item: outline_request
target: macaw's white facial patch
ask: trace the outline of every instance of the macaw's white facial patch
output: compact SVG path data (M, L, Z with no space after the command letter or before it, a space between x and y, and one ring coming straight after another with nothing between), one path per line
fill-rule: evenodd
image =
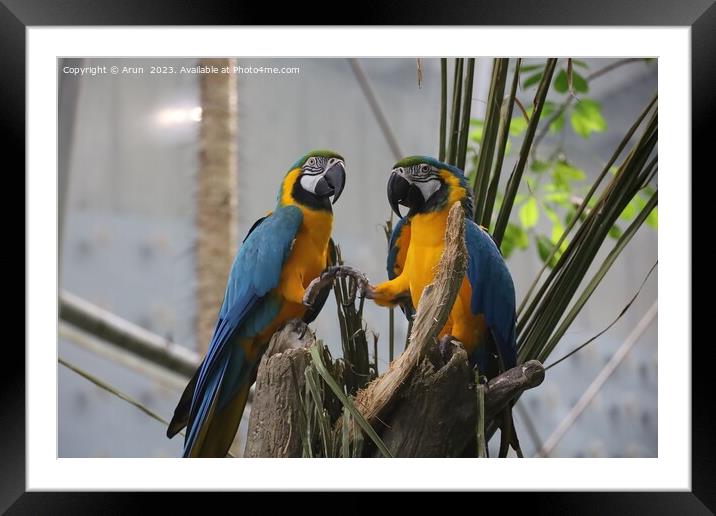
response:
M441 184L439 179L428 179L430 180L419 182L412 183L419 188L424 199L426 201L437 191L440 189Z
M315 194L316 186L319 180L324 176L323 172L318 174L312 174L314 175L305 174L301 177L300 182L302 188L307 191L311 193Z

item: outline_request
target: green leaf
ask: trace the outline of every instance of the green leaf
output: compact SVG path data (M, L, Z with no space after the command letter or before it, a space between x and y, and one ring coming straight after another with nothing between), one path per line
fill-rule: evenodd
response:
M501 252L506 260L511 255L514 250L518 248L523 250L529 248L529 238L527 232L523 230L520 226L513 223L508 223L501 245Z
M586 179L586 173L582 170L572 166L566 161L561 160L555 164L555 166L553 174L563 180L568 181L582 181Z
M536 239L537 241L537 250L541 260L547 264L551 268L556 264L562 252L561 250L556 252L552 259L547 263L547 260L552 252L554 248L554 244L552 243L551 239L543 235L537 235Z
M655 229L658 229L658 207L655 207L647 217L646 219L646 223L651 227Z
M565 228L559 221L553 225L551 237L551 241L553 245L557 244L564 234ZM568 239L564 238L566 239L561 243L558 253L554 256L558 259L561 254L567 249L568 245Z
M545 195L545 200L556 203L561 206L566 207L571 206L570 197L571 197L569 192L562 191L558 192L549 193Z
M587 82L585 78L577 72L573 70L572 76L573 86L575 91L581 93L586 93L590 90Z
M518 231L516 235L516 244L518 248L524 250L529 247L529 238L528 233L518 226L515 225Z
M622 236L623 232L620 227L616 224L615 224L610 228L609 232L609 236L614 239L617 240Z
M576 104L571 114L571 124L574 132L587 139L593 132L602 132L606 130L607 126L605 121L601 113L601 105L596 101L589 99L583 99Z
M573 219L576 214L577 210L570 202L565 213L564 220L565 224L567 225L571 224L571 223Z
M480 127L469 132L469 139L479 144L481 143L483 136L483 129L484 128Z
M550 163L541 161L539 160L533 160L530 166L531 170L538 173L543 172L549 169L550 167Z
M633 219L637 214L640 209L639 206L639 198L635 197L629 202L622 212L619 217L621 220L628 221Z
M526 89L533 85L538 83L541 79L544 72L540 71L530 76L525 79L522 85L523 88Z
M557 75L554 80L554 87L558 92L565 93L568 91L569 87L568 74L563 68ZM587 93L589 89L588 84L585 78L577 72L573 70L572 73L572 84L574 91L582 93Z
M519 216L521 224L524 229L529 229L535 226L539 219L539 210L536 198L531 196L526 203L520 208L519 212Z
M561 160L556 163L552 172L553 183L556 191L559 192L571 192L571 183L575 181L582 181L586 179L586 175L584 171L571 165L567 161Z
M567 74L565 70L561 69L556 76L553 82L554 89L561 93L566 93L568 90L568 85Z
M561 226L561 224L558 216L554 209L548 205L545 205L545 211L548 217L553 224L553 225L557 225Z
M522 115L517 117L513 117L510 123L509 131L511 136L515 137L521 135L526 129L528 124Z
M520 73L526 73L535 70L543 70L544 68L544 64L535 64L533 65L521 65L520 68Z

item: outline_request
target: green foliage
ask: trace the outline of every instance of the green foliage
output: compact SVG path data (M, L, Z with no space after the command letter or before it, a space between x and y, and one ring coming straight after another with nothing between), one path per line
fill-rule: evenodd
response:
M539 218L539 210L536 198L530 197L528 201L523 204L519 211L519 218L523 228L526 229L530 229L537 225Z
M585 138L588 138L593 132L604 132L607 128L606 122L601 113L601 105L596 101L589 99L581 99L575 106L570 119L571 125L575 133Z
M565 238L558 250L554 246L577 211L575 203L582 199L589 186L586 172L571 162L560 143L554 153L544 159L537 155L537 140L530 156L528 171L521 189L527 193L515 196L516 216L505 227L501 249L506 259L517 250L527 250L532 241L540 258L551 268L570 241ZM588 65L583 61L571 58L571 67L565 59L551 81L551 91L562 96L562 100L544 101L541 114L541 129L562 140L568 125L575 133L585 139L607 130L607 123L603 116L601 104L595 100L582 96L590 91ZM474 159L468 160L466 174L472 185L478 175L476 169L486 128L485 120L471 119L468 152ZM534 105L525 106L527 118L518 110L510 119L504 155L510 155L510 151L524 138L528 128L528 120L534 115ZM536 87L544 78L545 64L520 65L519 73L522 90ZM644 206L654 189L647 185L625 208L618 219L623 222L630 222ZM612 239L619 239L624 232L615 222L608 234ZM646 220L647 226L657 229L658 215L655 209ZM580 214L580 221L584 220L596 201L592 197L589 208ZM482 225L494 227L495 219L481 220ZM544 213L551 224L547 227L539 221ZM498 196L495 207L501 207L502 196ZM530 100L533 92L525 95ZM550 254L554 259L545 260ZM612 167L615 174L618 167Z
M563 69L556 75L553 86L556 91L562 93L567 93L569 90L569 78L566 70ZM585 78L574 70L572 73L572 85L575 91L581 93L586 93L590 90L588 84Z
M519 249L523 250L529 248L529 237L527 232L520 226L510 222L507 226L501 247L501 251L505 257L509 257L515 249Z
M524 295L517 312L518 363L536 359L544 363L619 255L643 224L657 227L658 190L651 185L657 170L658 117L657 96L653 98L622 137L608 161L590 182L587 174L571 160L563 146L568 117L573 131L584 139L608 129L599 102L582 96L590 90L589 81L635 59L624 59L587 75L587 63L568 58L558 70L559 59L549 58L544 63L522 66L521 60L495 59L485 119L465 124L471 132L467 147L451 158L469 164L465 171L472 187L475 201L474 220L487 228L506 258L517 249L527 249L532 241L544 265ZM510 139L519 149L516 161L510 173L501 179L503 161ZM617 240L590 279L586 277L609 236ZM540 154L539 147L545 135L551 133L556 143L548 157ZM465 138L466 132L453 131L447 149L454 149L459 135ZM509 62L514 65L509 96L505 96ZM485 428L486 440L497 430L495 420ZM462 77L462 61L456 59L455 78ZM533 91L522 91L523 98L517 98L518 84ZM443 101L441 125L445 122L447 109ZM562 100L546 101L549 91ZM453 114L457 113L459 102L453 102ZM453 97L460 87L456 79ZM618 220L629 223L625 230ZM513 114L514 105L519 106L519 113ZM478 436L483 433L478 423Z
M536 84L541 80L543 73L544 72L540 71L530 76L525 79L522 85L523 88L526 89Z

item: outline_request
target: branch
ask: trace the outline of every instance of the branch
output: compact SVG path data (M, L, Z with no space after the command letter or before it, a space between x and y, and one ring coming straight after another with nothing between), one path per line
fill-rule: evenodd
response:
M433 282L425 288L415 317L408 347L397 359L390 364L389 370L370 384L366 389L359 392L356 398L356 404L367 421L374 426L395 400L397 395L414 369L425 355L427 350L437 342L436 337L445 324L456 298L460 286L465 275L467 264L467 252L464 239L465 221L464 211L460 203L455 203L449 213L447 224L445 249L437 268L438 272Z
M524 391L538 386L543 382L545 375L545 371L543 366L538 360L531 360L506 371L489 381L486 387L485 398L485 414L486 420L491 420L497 415L519 394Z
M85 300L65 291L61 291L59 297L59 318L82 330L95 336L123 350L129 352L160 366L188 377L193 375L200 362L198 355L188 349L121 318Z

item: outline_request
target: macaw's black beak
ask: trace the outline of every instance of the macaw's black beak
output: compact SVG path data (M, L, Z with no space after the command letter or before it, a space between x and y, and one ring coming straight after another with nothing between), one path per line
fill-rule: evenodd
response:
M399 204L406 198L410 186L409 182L397 173L392 172L387 185L387 196L391 207L398 217L402 218L402 214L400 212Z
M345 183L345 169L343 163L339 161L334 164L327 170L322 178L316 184L315 194L319 197L326 197L333 196L333 204L335 204L343 191Z
M399 205L406 206L412 210L419 209L425 201L419 188L412 184L399 174L394 171L390 177L387 187L387 193L390 206L397 215L402 218L402 214L400 212Z

